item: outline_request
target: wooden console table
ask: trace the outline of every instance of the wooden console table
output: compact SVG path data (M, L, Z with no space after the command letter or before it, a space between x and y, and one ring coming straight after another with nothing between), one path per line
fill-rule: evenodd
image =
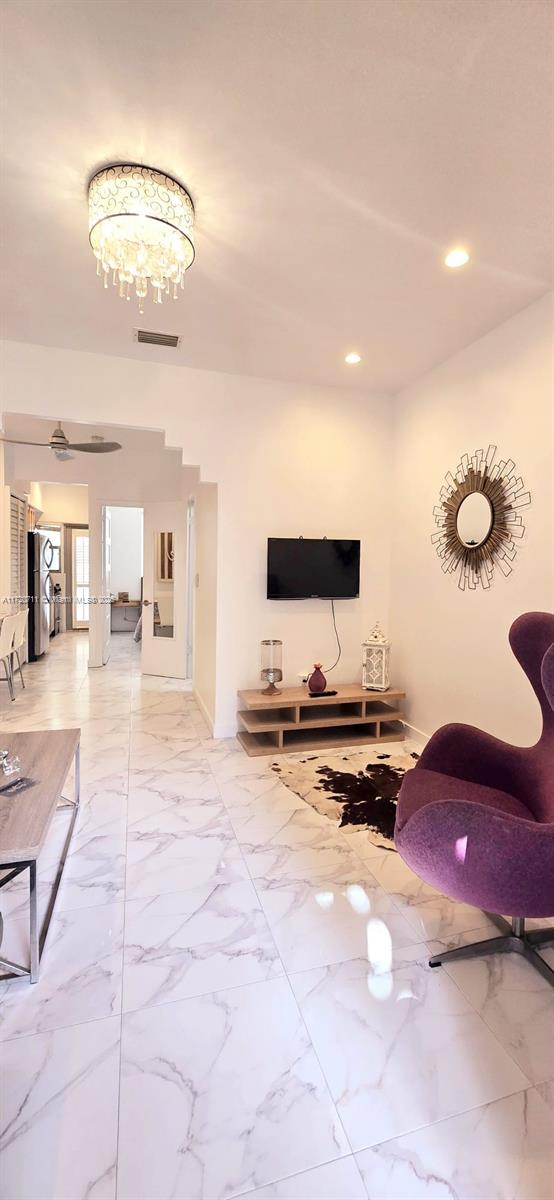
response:
M127 625L129 632L134 632L140 616L142 605L142 601L133 599L126 601L111 599L110 628L110 632L127 632L124 625ZM123 629L114 628L114 612L118 612L119 610L123 610ZM130 620L127 615L127 610L134 610L135 614Z
M280 695L268 696L257 690L238 691L239 706L238 717L240 729L237 738L249 756L309 750L362 743L373 743L404 740L403 714L400 703L405 697L405 692L391 687L385 692L370 692L356 684L350 685L338 684L337 695L311 698L305 687L283 688Z
M80 779L80 729L67 729L10 734L0 733L1 748L21 759L21 777L32 780L31 786L16 792L0 791L0 872L5 872L0 879L0 889L25 870L29 869L30 963L28 967L0 957L0 979L29 975L31 984L38 981L40 963L79 807ZM37 861L56 810L68 807L73 810L52 889L40 931L38 927ZM75 799L62 797L62 791L73 757L75 761ZM0 773L0 783L9 781Z

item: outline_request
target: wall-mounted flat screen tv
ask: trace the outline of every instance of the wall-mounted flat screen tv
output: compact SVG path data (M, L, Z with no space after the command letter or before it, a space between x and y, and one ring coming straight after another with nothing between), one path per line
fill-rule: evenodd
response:
M359 594L360 540L295 538L268 538L267 573L267 598L277 600L295 600L312 598L333 599L356 598Z

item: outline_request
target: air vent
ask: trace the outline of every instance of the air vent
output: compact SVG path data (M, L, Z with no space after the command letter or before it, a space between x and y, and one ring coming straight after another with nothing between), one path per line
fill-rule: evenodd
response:
M137 342L147 344L173 348L177 348L180 339L178 335L167 334L139 329L137 332Z

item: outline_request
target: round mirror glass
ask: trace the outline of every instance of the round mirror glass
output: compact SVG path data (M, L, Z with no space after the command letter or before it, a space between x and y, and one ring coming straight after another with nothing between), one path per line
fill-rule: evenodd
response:
M466 547L477 547L483 544L489 535L493 520L493 511L490 501L483 492L474 492L463 498L456 515L456 528L459 539Z

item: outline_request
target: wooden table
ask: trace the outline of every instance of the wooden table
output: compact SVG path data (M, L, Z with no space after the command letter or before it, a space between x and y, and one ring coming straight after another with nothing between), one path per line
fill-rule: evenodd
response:
M32 784L24 790L0 793L0 871L7 872L0 880L0 889L25 870L29 870L30 926L30 963L28 967L0 958L1 979L29 975L31 984L38 981L40 963L79 807L80 789L80 728L7 734L0 732L0 748L20 757L22 777L32 780ZM55 812L60 808L72 808L72 814L44 918L39 932L37 894L37 861ZM62 796L62 789L73 759L75 763L75 794L73 800ZM0 788L10 780L0 772Z
M126 630L121 630L114 629L114 611L123 609L123 623L129 625L129 631L133 632L138 622L142 605L142 601L133 599L126 601L112 599L111 603L110 626L110 632L121 632ZM136 610L136 619L130 621L127 617L127 609L132 609Z

